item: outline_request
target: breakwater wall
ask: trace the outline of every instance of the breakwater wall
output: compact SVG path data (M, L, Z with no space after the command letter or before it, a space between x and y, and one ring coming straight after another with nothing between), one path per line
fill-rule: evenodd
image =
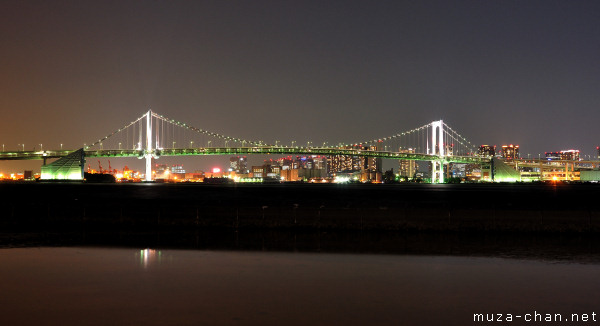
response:
M442 185L409 184L391 185L335 185L331 184L221 185L187 184L92 184L48 183L2 183L0 187L0 226L2 230L127 229L138 230L149 229L214 228L237 229L296 229L459 231L505 231L600 232L600 208L597 203L600 196L600 185L578 185L474 184Z

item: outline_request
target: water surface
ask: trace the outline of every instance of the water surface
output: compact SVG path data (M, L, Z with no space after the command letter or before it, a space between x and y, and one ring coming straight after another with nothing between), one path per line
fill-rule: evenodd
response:
M428 325L458 325L473 324L473 313L565 313L600 313L600 265L595 263L565 262L466 256L281 252L150 249L79 247L56 248L55 247L0 249L0 325Z

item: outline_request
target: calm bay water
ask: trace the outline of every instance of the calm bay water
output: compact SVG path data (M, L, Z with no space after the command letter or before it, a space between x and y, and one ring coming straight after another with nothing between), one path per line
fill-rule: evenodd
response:
M473 313L497 313L519 315L536 312L569 315L575 313L600 314L600 264L528 259L452 256L316 253L241 251L133 249L86 247L40 247L0 249L0 325L346 325L452 325L485 324L473 322ZM517 320L510 325L532 324Z

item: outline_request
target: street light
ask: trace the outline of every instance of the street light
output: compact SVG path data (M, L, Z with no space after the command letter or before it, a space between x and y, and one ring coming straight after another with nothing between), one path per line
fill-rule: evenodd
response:
M121 150L121 144L123 143L119 142L119 150Z
M193 141L190 141L190 148L194 147L193 146Z
M61 142L60 146L62 152L63 149L63 144Z
M212 141L208 141L207 143L207 147L210 147L210 145Z
M43 144L39 144L40 146L40 151L43 151Z

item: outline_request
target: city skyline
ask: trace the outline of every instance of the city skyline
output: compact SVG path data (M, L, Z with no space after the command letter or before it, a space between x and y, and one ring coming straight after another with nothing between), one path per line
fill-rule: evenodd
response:
M75 149L110 132L149 108L204 129L238 137L275 142L350 142L381 137L410 129L432 120L444 119L476 144L519 144L523 153L537 154L575 148L590 156L600 141L595 138L595 121L600 118L599 101L600 70L596 59L600 51L599 4L589 1L546 1L486 3L467 1L448 3L443 1L362 3L358 1L285 3L257 2L201 3L179 2L77 2L5 1L0 5L7 16L0 24L3 60L11 64L2 67L0 106L2 117L2 142L6 148L17 149L22 143L30 150L35 147ZM0 168L12 163L0 162Z

